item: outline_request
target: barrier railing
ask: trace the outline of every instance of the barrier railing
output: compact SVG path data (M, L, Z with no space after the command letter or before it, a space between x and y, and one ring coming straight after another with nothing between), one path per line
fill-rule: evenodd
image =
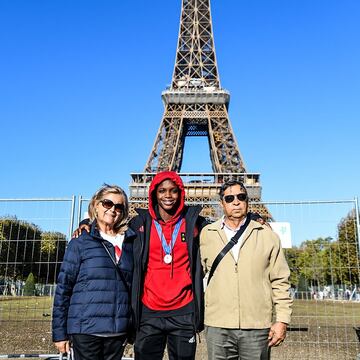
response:
M360 327L360 298L359 235L359 211L357 199L337 201L322 201L264 202L271 212L277 223L290 223L290 247L285 249L291 271L292 293L295 299L293 316L287 339L280 348L272 349L272 359L300 358L305 359L327 359L331 358L354 359L360 352L359 342L354 329ZM68 198L58 199L0 199L0 350L1 358L24 354L31 356L40 355L52 357L55 350L51 342L51 325L52 301L57 275L67 243L73 230L84 215L88 199L74 196ZM203 357L206 351L203 342L197 346ZM33 275L32 286L29 293L27 283L31 283L31 274ZM132 356L131 347L125 356ZM218 206L215 201L211 206Z

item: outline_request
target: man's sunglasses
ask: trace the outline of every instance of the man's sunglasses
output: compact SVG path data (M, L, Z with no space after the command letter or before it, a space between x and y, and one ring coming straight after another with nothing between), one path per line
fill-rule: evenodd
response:
M118 203L116 204L112 201L108 199L104 199L100 201L103 207L108 210L112 208L113 206L115 207L115 211L118 213L124 212L124 204L122 203Z
M240 194L232 195L228 195L224 196L224 201L227 203L231 203L235 200L235 196L239 201L246 201L247 199L247 194L243 193L238 193Z

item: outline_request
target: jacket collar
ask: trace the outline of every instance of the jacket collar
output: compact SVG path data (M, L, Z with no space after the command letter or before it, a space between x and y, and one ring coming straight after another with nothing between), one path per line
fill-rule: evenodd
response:
M135 210L141 217L146 218L147 214L148 214L148 209L138 208L135 209Z
M228 242L225 232L223 229L223 218L221 218L216 221L208 226L208 230L211 231L216 231L218 232L223 243L224 243L225 246ZM263 228L263 226L259 223L257 221L251 220L246 229L243 235L242 235L244 239L242 243L243 245L253 230Z

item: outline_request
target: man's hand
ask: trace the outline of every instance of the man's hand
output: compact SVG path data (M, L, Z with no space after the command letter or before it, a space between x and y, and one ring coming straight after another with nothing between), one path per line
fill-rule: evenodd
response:
M70 344L68 340L64 341L55 342L54 344L57 349L60 353L69 353L70 349Z
M268 338L269 342L268 346L271 347L280 345L284 340L286 336L287 324L281 322L277 322L272 325L270 329Z
M89 233L90 233L90 229L91 229L90 225L86 224L83 224L78 227L80 228L78 228L73 232L72 237L73 238L78 238L81 234L82 230L84 230L84 229Z

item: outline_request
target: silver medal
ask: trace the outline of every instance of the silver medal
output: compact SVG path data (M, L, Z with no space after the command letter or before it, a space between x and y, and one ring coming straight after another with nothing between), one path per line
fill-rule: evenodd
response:
M172 255L168 254L166 254L163 259L164 261L164 263L169 264L172 262Z

